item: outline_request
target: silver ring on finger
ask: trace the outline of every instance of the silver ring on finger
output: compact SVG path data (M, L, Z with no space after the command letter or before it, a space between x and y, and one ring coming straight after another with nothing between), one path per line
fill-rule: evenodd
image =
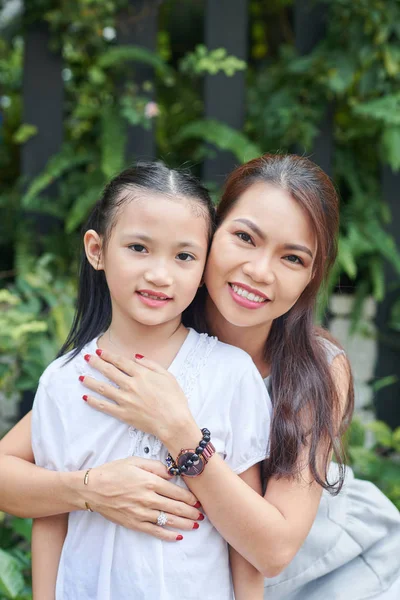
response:
M163 527L167 524L168 520L167 515L162 511L160 511L156 524L161 527Z

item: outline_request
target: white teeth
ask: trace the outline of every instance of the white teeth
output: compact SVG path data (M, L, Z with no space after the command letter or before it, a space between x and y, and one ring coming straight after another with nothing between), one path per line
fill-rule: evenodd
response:
M164 300L167 298L161 298L157 296L151 295L147 293L141 292L139 292L141 296L147 297L151 299L158 300Z
M234 284L231 284L231 286L235 292L237 294L250 300L251 301L261 303L265 301L265 298L263 298L238 286Z

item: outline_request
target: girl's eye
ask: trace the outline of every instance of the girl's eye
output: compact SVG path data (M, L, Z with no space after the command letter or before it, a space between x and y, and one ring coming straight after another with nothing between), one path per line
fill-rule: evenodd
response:
M234 234L238 237L238 238L247 243L253 243L251 236L248 233L244 232L238 232Z
M304 263L302 259L299 256L295 255L289 255L285 257L285 259L294 264L299 264L304 265Z
M184 253L179 253L177 256L178 259L184 262L189 262L193 260L195 260L193 256L187 253L183 252Z
M147 251L145 247L143 245L138 244L134 244L129 246L129 248L135 252L142 253L146 252Z

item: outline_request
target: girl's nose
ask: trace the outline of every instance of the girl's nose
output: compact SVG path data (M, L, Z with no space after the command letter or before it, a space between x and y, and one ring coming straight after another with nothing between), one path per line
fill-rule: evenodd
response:
M155 266L147 271L144 275L145 280L150 283L158 287L164 287L171 286L173 282L173 278L167 269L163 266L159 265L160 266Z

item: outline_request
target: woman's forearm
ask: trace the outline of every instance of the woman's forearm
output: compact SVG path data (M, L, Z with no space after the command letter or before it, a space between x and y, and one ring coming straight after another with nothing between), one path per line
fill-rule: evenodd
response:
M23 459L13 456L0 454L0 477L1 481L0 492L0 510L23 518L36 518L50 516L80 509L84 507L79 490L83 484L83 477L81 472L72 472L64 473L47 470L39 467Z
M261 496L244 481L234 473L219 455L214 455L209 461L203 473L198 477L185 479L186 483L199 500L207 516L230 545L260 571L266 577L276 576L288 565L302 544L313 522L318 507L321 491L314 486L304 481L278 480L269 485L265 497ZM183 448L194 448L194 441L202 437L195 423L186 422L180 431L175 431L175 435L164 442L174 457Z

